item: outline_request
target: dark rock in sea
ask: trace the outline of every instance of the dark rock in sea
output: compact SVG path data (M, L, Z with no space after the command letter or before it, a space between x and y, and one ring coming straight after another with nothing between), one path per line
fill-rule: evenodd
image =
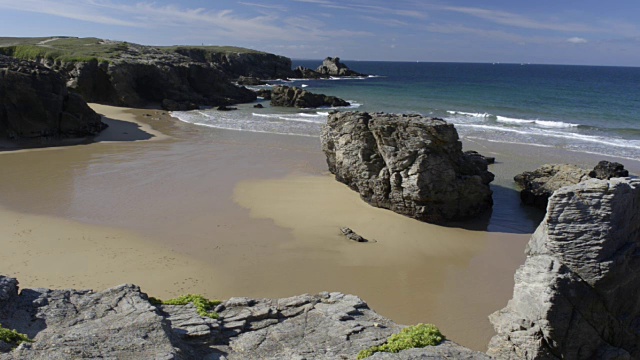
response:
M0 347L0 359L191 359L264 360L287 359L355 359L359 351L384 343L389 336L400 331L403 327L375 313L359 297L338 293L324 293L271 300L267 299L232 298L215 307L220 319L201 317L193 305L152 305L136 285L123 285L100 292L67 290L24 289L19 293L16 279L0 276L0 322L5 327L25 334L35 341L22 344L12 351L10 347ZM485 355L467 349L449 341L444 341L441 345L404 351L396 355L395 359L434 358L487 359Z
M222 106L218 106L217 109L219 111L230 111L237 110L237 108L233 107L224 106L224 105Z
M488 157L481 154L476 151L472 150L469 150L464 152L471 160L481 162L479 163L494 164L495 162L495 157Z
M589 174L590 178L604 179L602 180L618 177L628 177L629 175L628 170L624 169L624 165L616 162L600 161L596 166Z
M326 74L321 74L311 69L304 67L300 66L293 70L294 74L293 77L297 78L312 79L316 79L327 78L330 76Z
M493 202L489 182L493 180L493 175L488 171L486 161L479 161L477 156L464 155L456 130L452 125L440 119L423 117L418 115L371 114L356 112L335 112L330 114L321 136L322 146L330 170L338 180L358 192L365 201L374 206L388 209L427 222L436 223L471 218L491 208Z
M199 107L198 105L192 102L187 101L179 102L174 100L168 99L164 99L161 104L162 109L169 111L186 111L198 109Z
M244 85L253 86L264 85L267 83L255 77L250 77L240 76L237 81L238 86L239 85Z
M0 55L0 137L12 139L46 137L82 137L95 135L105 128L106 124L102 123L101 116L95 113L79 95L68 92L63 78L53 71L33 62L19 60L9 57Z
M591 179L556 191L549 199L547 215L529 241L526 262L516 271L513 297L506 307L489 317L497 333L490 342L488 354L499 359L640 359L640 336L638 330L640 319L640 220L640 181L627 178L617 178L609 180Z
M340 229L342 233L346 237L350 240L357 242L367 242L369 241L356 233L351 229L347 227L344 227Z
M271 100L271 97L272 91L267 89L256 90L255 92L257 96L261 97L266 100Z
M261 109L265 107L261 104L255 104L253 107L253 108L257 108Z
M351 105L347 102L334 96L327 96L323 94L315 94L296 87L278 86L273 88L271 95L271 106L278 106L304 108L331 107L342 107Z
M364 75L349 69L346 65L341 63L339 57L332 58L328 57L323 60L322 65L317 68L316 72L322 75L335 76L364 76Z

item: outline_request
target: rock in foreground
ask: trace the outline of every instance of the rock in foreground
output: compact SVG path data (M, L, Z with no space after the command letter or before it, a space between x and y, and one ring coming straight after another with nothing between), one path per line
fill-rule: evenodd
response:
M489 186L494 177L487 169L487 162L476 156L464 154L455 128L441 119L427 118L417 115L372 114L356 112L334 113L330 115L321 137L323 150L326 156L329 169L339 181L358 191L363 199L373 206L384 208L424 221L437 223L474 217L492 207L492 192Z
M0 137L12 139L46 137L81 137L95 135L106 127L100 116L91 109L80 96L68 92L64 80L55 72L33 62L23 61L0 55Z
M490 319L498 333L489 344L489 354L500 359L640 359L640 301L640 181L620 178L609 180L591 180L557 190L550 198L546 217L528 243L526 263L516 272L513 297L505 308L491 315Z
M0 346L0 359L93 359L97 358L122 359L261 359L355 359L359 351L385 342L390 335L400 331L402 327L375 313L359 297L337 293L324 293L273 300L263 299L233 298L215 307L220 319L199 316L193 305L152 305L137 286L124 285L101 292L66 290L23 289L18 296L17 280L0 276L0 324L28 335L35 342L23 344L13 350ZM452 358L486 358L482 355L448 341L438 346L411 350L386 356L376 354L372 359L379 358L405 359L416 358L443 359Z
M329 96L322 94L315 94L296 87L278 86L273 88L271 95L271 105L274 106L293 107L300 108L335 107L343 107L351 105L344 100L333 96Z

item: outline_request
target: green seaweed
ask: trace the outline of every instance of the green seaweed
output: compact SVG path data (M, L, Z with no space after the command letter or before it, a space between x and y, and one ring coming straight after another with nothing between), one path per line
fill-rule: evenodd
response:
M213 308L221 303L221 301L215 300L210 300L200 295L187 294L174 299L168 300L163 301L152 297L149 298L149 302L154 305L185 305L191 303L195 306L198 314L203 317L207 317L216 319L220 316L216 312L212 311Z
M24 342L34 342L23 334L19 333L15 330L5 329L0 323L0 341L13 345L18 345Z
M403 350L414 348L422 348L428 346L435 346L440 344L445 338L436 326L431 324L420 324L403 329L401 332L390 337L385 344L368 348L370 349L363 350L359 353L357 359L364 359L378 352L382 352L397 353Z

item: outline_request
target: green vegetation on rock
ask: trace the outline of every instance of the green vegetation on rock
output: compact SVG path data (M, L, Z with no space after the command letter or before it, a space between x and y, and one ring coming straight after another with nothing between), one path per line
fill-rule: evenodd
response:
M403 329L401 332L390 337L385 344L360 351L357 358L362 359L369 357L378 352L384 352L397 353L403 350L414 348L422 348L428 346L436 346L446 339L441 333L437 327L431 324L420 324Z
M203 317L207 317L216 319L220 316L215 312L211 310L222 302L218 300L210 300L200 295L189 294L173 299L164 301L156 298L150 297L149 302L154 305L185 305L191 303L195 306L197 311L199 315Z
M25 335L17 332L17 331L4 328L0 323L0 341L7 343L7 344L18 345L24 342L33 342Z

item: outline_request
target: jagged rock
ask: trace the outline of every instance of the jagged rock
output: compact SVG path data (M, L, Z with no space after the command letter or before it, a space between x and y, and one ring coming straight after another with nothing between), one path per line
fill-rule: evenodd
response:
M628 170L624 169L624 165L616 162L600 161L595 167L589 174L590 178L605 179L609 179L617 177L625 177L629 176Z
M331 107L342 107L351 105L347 102L334 96L327 96L323 94L315 94L296 87L278 86L273 88L271 95L271 106L279 106L303 108L314 108L326 106Z
M341 63L338 57L333 58L328 57L323 60L322 66L321 64L316 70L316 72L323 75L336 76L362 76L364 75L349 69L346 65Z
M546 164L535 170L530 172L525 172L514 177L515 182L522 188L520 195L523 203L529 205L533 205L542 209L546 209L548 200L554 191L566 186L574 185L589 178L588 171L574 165L564 164Z
M250 77L240 76L237 81L238 86L239 85L243 85L254 86L263 85L267 84L265 82L259 79L254 77Z
M106 127L100 116L93 111L80 96L68 92L64 80L54 72L33 62L23 61L0 55L0 137L12 139L46 137L81 137L95 135Z
M493 180L493 174L488 172L486 163L464 154L455 128L443 120L416 115L372 114L356 112L335 112L330 114L321 136L322 147L327 159L329 169L339 181L359 192L361 197L371 205L388 209L426 222L441 223L451 220L470 218L492 207L492 193L488 183Z
M346 237L350 240L357 242L367 242L369 241L356 233L351 229L347 227L344 227L340 229L342 233Z
M550 198L546 217L528 242L526 263L516 272L513 297L505 308L491 315L490 319L497 333L490 342L488 354L500 359L640 359L640 334L637 327L640 322L640 252L640 180L617 178L609 180L591 179L575 185L559 189Z
M361 350L384 343L389 336L400 331L403 327L375 313L359 297L337 293L324 293L271 300L267 299L232 298L217 306L218 320L200 317L193 305L151 305L146 295L133 285L124 285L100 292L67 290L24 289L18 296L17 280L0 276L0 324L28 335L35 341L12 350L10 346L0 346L0 359L93 359L98 358L121 359L261 359L353 359ZM395 359L423 358L436 359L459 358L485 358L483 354L474 352L449 341L438 346L404 351L391 357Z

